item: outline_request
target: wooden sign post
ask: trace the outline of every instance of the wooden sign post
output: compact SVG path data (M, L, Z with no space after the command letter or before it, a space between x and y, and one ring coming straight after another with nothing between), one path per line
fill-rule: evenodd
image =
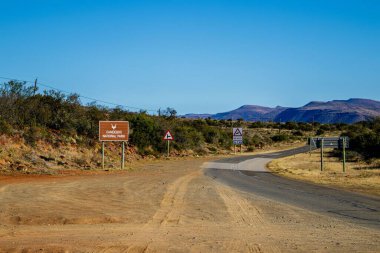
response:
M104 169L105 166L104 143L107 142L111 141L122 142L121 166L121 169L124 169L125 153L125 143L128 142L129 136L129 122L127 121L99 121L99 139L102 143L102 168Z

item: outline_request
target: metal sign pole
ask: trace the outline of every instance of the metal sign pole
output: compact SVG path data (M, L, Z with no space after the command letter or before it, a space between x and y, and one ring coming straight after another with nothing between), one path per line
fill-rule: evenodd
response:
M342 145L343 143L343 171L345 174L346 170L346 155L345 151L346 147L346 139L344 136L342 141L343 141Z
M167 140L167 157L169 157L170 153L170 142L171 141Z
M167 143L167 157L171 156L170 155L170 141L174 140L173 136L170 131L171 130L167 130L163 138L164 142L166 139Z
M233 134L233 143L234 141L234 133L233 122L233 118L232 116L231 123L231 127ZM236 145L234 142L234 155L236 155Z
M122 145L122 156L121 165L121 169L124 169L125 153L125 143L123 140Z
M324 141L322 137L321 142L321 155L320 153L321 157L321 171L323 171L323 166L324 168L323 163L323 151Z
M242 143L240 146L240 152L242 155Z
M311 155L311 148L312 150L311 145L312 145L311 142L312 140L310 136L309 138L309 158Z
M104 151L104 140L102 143L102 169L104 169L104 162L105 158Z

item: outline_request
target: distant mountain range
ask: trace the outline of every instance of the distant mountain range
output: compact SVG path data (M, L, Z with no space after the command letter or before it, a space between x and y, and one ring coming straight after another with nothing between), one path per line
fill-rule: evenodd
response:
M247 121L265 121L286 122L290 121L301 122L314 122L312 121L323 123L355 123L355 122L368 120L375 117L380 117L380 102L378 101L367 99L353 98L346 100L336 100L325 102L313 101L301 107L295 108L291 108L278 106L274 108L252 105L245 105L231 111L213 114L187 114L183 116L186 118L190 118L194 119L199 118L209 118L221 120L226 120L231 119L236 120L241 118Z

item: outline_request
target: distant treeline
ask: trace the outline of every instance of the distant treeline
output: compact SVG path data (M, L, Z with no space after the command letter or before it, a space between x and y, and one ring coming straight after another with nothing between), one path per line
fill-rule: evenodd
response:
M360 122L347 126L344 130L342 136L346 136L350 137L350 145L351 149L357 152L362 155L366 159L376 158L380 158L380 118L377 118L370 121Z
M341 136L348 136L350 139L350 146L349 153L352 154L351 150L361 155L366 160L373 158L380 158L380 118L375 118L371 120L359 122L352 124L337 123L333 124L321 124L317 122L313 123L293 122L280 123L270 122L253 122L248 126L252 128L271 128L292 130L292 134L297 135L301 134L304 131L311 131L314 136L322 136L326 133L337 132L335 131L341 132Z
M244 138L244 144L251 149L264 146L272 143L291 140L295 137L302 138L311 135L321 135L334 131L338 131L351 138L351 148L366 158L380 157L380 118L367 122L360 122L352 125L340 124L301 123L293 122L282 123L268 122L250 122L226 120L201 119L193 120L177 118L175 109L159 110L155 116L150 115L143 111L137 112L131 112L119 107L110 108L93 103L82 105L79 94L72 94L66 95L61 92L53 90L46 90L41 93L37 91L38 87L28 86L24 82L11 81L0 84L0 134L13 135L21 135L29 145L33 145L39 140L43 140L59 146L61 142L70 141L74 139L77 144L93 146L98 140L98 121L103 120L128 120L131 126L130 143L137 148L140 153L145 154L165 152L165 143L161 140L167 128L171 130L175 138L173 145L174 149L179 150L190 149L200 153L206 146L214 148L228 149L232 146L231 127L236 126L242 126L254 133L258 129L276 129L271 136L264 136L257 133L248 135Z

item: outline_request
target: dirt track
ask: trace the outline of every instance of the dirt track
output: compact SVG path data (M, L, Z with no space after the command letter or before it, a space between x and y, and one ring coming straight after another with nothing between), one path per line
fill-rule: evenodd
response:
M308 252L312 251L325 252L340 251L380 252L380 231L372 228L367 228L330 217L321 215L230 188L204 175L201 165L206 160L198 159L185 161L171 161L146 165L141 169L123 174L82 176L15 180L0 180L0 252L293 252Z

